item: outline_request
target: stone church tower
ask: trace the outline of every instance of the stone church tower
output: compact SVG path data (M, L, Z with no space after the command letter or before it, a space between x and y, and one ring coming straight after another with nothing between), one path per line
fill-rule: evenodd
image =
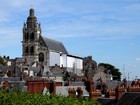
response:
M34 9L31 8L29 12L29 15L27 19L26 23L24 23L23 30L23 34L22 49L22 55L23 59L31 60L29 61L32 62L38 61L39 57L38 59L39 51L38 52L39 43L39 38L41 35L41 29L40 25L37 21L37 19L35 15L34 14Z
M34 62L38 61L40 65L41 64L43 64L44 68L44 72L45 74L48 69L48 71L50 70L54 67L58 66L61 67L66 70L69 71L73 72L74 69L75 73L80 73L80 72L83 68L83 58L77 56L71 55L68 53L65 47L62 42L42 36L40 24L38 23L37 18L34 14L34 10L32 7L29 11L29 15L27 18L27 20L25 24L24 22L23 31L22 49L22 57L24 60L26 59L29 65L32 66L38 66L38 64Z
M41 34L41 29L40 25L37 21L37 19L35 15L34 14L34 10L32 7L29 12L29 17L28 15L26 23L24 23L23 29L23 33L22 50L22 57L23 59L27 59L28 62L32 63L38 61L42 63L46 66L54 66L55 64L60 65L61 65L59 60L63 58L59 56L64 56L63 59L66 59L66 57L67 51L62 43L58 41L44 37ZM66 60L65 61L66 64Z
M22 49L22 57L24 60L26 59L29 65L32 66L38 66L38 63L34 63L37 61L44 66L44 71L50 70L55 66L57 66L65 68L66 71L66 69L69 71L73 71L73 69L74 67L77 74L81 69L82 71L82 58L75 56L69 54L66 49L62 42L42 36L40 24L38 23L37 18L34 14L34 10L32 7L29 11L29 15L27 18L27 20L25 24L24 22L23 31Z

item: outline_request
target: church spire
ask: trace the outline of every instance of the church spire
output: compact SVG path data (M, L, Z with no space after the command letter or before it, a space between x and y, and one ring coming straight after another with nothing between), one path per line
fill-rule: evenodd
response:
M34 9L32 7L30 10L30 16L33 17L34 15Z
M29 11L29 15L27 19L27 28L35 29L37 26L37 19L35 15L34 14L34 9L32 7Z
M32 7L29 11L29 17L28 15L26 23L24 23L23 28L23 39L22 43L23 51L23 58L30 59L32 61L37 61L38 59L38 49L39 43L38 41L41 34L41 28L38 22L37 21L37 17L35 16L35 12L33 8Z

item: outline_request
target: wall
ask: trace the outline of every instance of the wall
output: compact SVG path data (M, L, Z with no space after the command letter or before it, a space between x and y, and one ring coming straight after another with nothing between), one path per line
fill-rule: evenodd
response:
M60 65L60 53L52 52L51 51L49 57L50 55L49 59L50 57L50 66L55 66L55 64Z
M102 71L98 72L98 73L94 75L93 80L95 81L99 79L100 79L100 76L104 82L105 81L107 80L106 76L108 76L103 72Z
M63 64L63 67L67 67L67 55L65 54L61 54L60 59L60 66L61 68Z
M76 73L80 73L83 68L83 60L79 58L68 56L67 57L67 68L68 68L70 69L68 70L69 72L71 67L72 72Z
M52 93L56 94L56 87L58 86L62 86L62 82L58 82L52 81L54 82L47 80L28 80L26 83L26 84L28 88L28 92L31 93L42 93L45 87L49 90L50 93L54 92Z

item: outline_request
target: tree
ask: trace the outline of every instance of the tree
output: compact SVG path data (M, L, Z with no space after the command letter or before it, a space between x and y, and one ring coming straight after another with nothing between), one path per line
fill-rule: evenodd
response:
M67 70L64 76L64 79L65 81L70 79L70 75L68 71Z
M100 66L104 66L104 67L106 71L110 70L111 75L112 73L113 79L114 80L121 80L121 75L122 75L118 68L115 68L113 65L105 63L101 63L97 66L99 67Z
M0 55L0 65L5 65L4 60Z

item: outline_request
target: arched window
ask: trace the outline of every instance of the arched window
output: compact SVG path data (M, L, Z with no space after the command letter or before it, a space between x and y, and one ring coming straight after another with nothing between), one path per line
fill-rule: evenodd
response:
M41 51L41 53L39 53L39 62L44 62L44 55Z
M30 54L33 55L34 53L34 46L31 46L30 50Z
M34 41L35 37L33 31L30 36L30 40L33 41Z
M27 32L25 35L25 41L28 41L29 37L29 34Z
M29 46L25 47L25 54L28 54L29 52L29 48L27 47Z

